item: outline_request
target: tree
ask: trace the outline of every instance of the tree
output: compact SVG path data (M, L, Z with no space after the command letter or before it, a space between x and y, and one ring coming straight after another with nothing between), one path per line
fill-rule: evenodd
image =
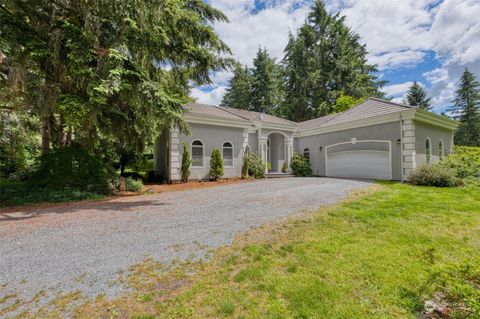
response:
M42 149L45 154L52 146L61 147L74 142L93 152L99 139L103 137L110 138L128 151L142 151L146 144L165 127L173 125L186 129L181 106L187 100L191 83L200 85L211 83L209 72L223 70L232 64L227 55L230 51L214 32L212 24L217 21L227 21L226 16L202 1L195 0L147 1L126 0L84 1L60 0L5 0L0 5L0 50L2 57L0 67L0 81L8 85L9 97L0 92L0 98L5 97L12 103L11 92L15 93L17 105L24 105L41 118Z
M454 118L459 119L461 123L455 135L455 143L459 145L472 146L480 146L480 96L479 87L480 85L473 74L466 68L459 81L453 106L448 110Z
M181 179L182 183L187 183L190 175L190 166L192 161L188 147L186 143L183 143L183 152L182 156L181 173Z
M410 87L406 97L407 102L409 105L417 107L426 110L431 110L432 106L431 108L430 102L431 98L428 97L426 92L424 88L416 81L414 81L412 85Z
M354 106L359 104L363 102L365 99L363 98L359 98L359 99L346 95L342 94L337 98L336 102L332 107L331 112L334 113L338 113L346 111Z
M219 149L215 148L212 152L210 162L210 178L215 181L217 180L224 175L223 163L223 159Z
M323 2L316 0L314 5L306 21L296 35L290 34L283 61L285 72L284 78L286 94L283 111L290 120L297 121L304 121L320 115L328 114L338 98L343 94L356 98L373 96L384 97L380 89L386 82L378 81L375 75L376 67L367 63L367 49L360 42L359 36L346 26L344 17L329 14Z
M249 70L246 66L242 66L238 63L236 63L233 76L230 80L228 87L220 105L225 106L241 109L249 110L251 101L251 75Z
M259 48L253 62L251 85L251 91L250 110L260 112L265 112L271 114L275 114L278 110L281 103L280 96L281 98L280 72L279 68L275 63L274 59L271 58L266 49Z

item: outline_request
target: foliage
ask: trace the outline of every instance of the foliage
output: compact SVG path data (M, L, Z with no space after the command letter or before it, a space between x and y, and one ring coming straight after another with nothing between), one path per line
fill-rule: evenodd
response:
M474 319L479 318L480 314L480 257L475 258L466 258L459 261L449 263L436 266L430 277L431 284L435 290L444 294L446 300L451 307L450 318Z
M94 154L101 153L100 148L116 149L123 170L127 161L136 160L144 152L146 144L151 143L165 127L176 125L184 130L189 130L183 118L181 105L190 99L188 95L191 85L210 84L210 72L224 70L230 66L229 50L214 31L213 26L214 22L228 22L225 15L204 2L195 0L147 1L126 0L84 1L45 0L33 1L23 1L5 0L0 5L0 108L37 117L39 122L35 130L41 135L41 149L44 154L53 148L78 145Z
M459 82L453 107L452 106L449 110L455 118L459 119L461 123L455 134L455 143L458 145L473 146L480 146L480 94L479 87L480 85L473 74L466 68Z
M341 94L337 99L335 103L332 107L331 113L338 113L346 111L354 106L355 106L361 103L366 99L362 98L355 98L351 96L346 95L342 93Z
M265 165L262 161L261 157L259 155L251 153L248 157L248 175L253 177L257 179L264 178L265 176Z
M454 146L454 152L443 159L440 164L443 166L453 170L455 173L456 177L463 179L480 179L480 147Z
M360 43L360 38L345 24L345 18L337 14L329 14L322 0L316 0L306 21L296 34L290 34L283 61L285 77L285 103L282 109L286 118L297 122L311 119L320 115L325 115L331 112L331 108L342 94L356 98L375 96L382 97L381 87L386 83L377 80L375 66L368 64L366 47Z
M285 173L288 171L288 166L287 162L284 162L282 166L282 172Z
M475 189L418 187L397 183L384 183L369 190L355 192L353 197L334 207L324 207L316 213L265 226L239 237L228 247L222 247L211 260L194 265L190 261L169 271L163 265L151 266L151 262L142 263L135 268L135 275L145 284L112 301L101 298L89 300L75 311L73 317L91 318L110 317L112 308L117 309L126 319L134 315L147 313L159 318L175 319L196 316L206 318L350 318L362 319L381 318L411 319L420 318L424 302L431 299L439 289L447 293L451 287L462 287L462 296L471 297L476 295L464 293L469 285L478 290L478 267L479 263L478 236L480 191ZM432 280L435 274L448 272L449 283L445 286ZM137 300L140 294L149 294L154 297L150 305ZM179 292L178 282L187 282ZM455 268L450 272L452 262Z
M247 147L244 152L243 158L242 171L242 178L248 178L249 176L249 158L251 155L249 147Z
M459 185L460 181L455 175L454 170L445 167L438 164L434 164L432 165L423 165L411 171L408 177L409 182L413 185L422 186L449 187L454 187Z
M39 137L34 130L38 129L38 118L35 116L31 116L22 111L14 112L7 110L0 110L0 177L13 177L20 176L32 166L39 153L38 147L39 143Z
M144 186L142 181L141 180L137 180L131 177L127 177L129 178L125 178L125 190L128 191L133 192L137 192L143 189Z
M52 189L39 185L35 185L30 182L12 182L4 180L0 180L0 207L16 206L21 205L25 205L43 202L63 202L85 200L89 199L94 200L103 198L103 195L91 192L68 188L64 189Z
M407 91L406 101L409 105L417 107L426 110L430 110L433 108L432 107L430 103L431 98L427 97L427 93L425 89L416 81L414 81L412 85L410 87L408 93Z
M281 102L280 72L278 67L275 63L274 59L272 59L266 49L259 48L257 52L256 56L253 60L253 64L251 86L251 101L250 110L260 112L264 112L269 114L273 114L277 113Z
M220 105L234 108L250 110L251 106L251 73L247 66L244 67L237 62L234 69L233 77L229 81L229 83Z
M216 147L212 152L210 162L210 178L215 181L222 177L224 174L223 163L223 159L220 150Z
M112 192L114 188L115 172L110 168L84 150L78 147L69 147L54 150L42 156L36 172L31 182L36 185L43 186L50 189L72 189L85 191L102 194L107 194Z
M295 153L292 158L291 167L293 171L293 173L297 176L310 176L312 172L311 171L310 164L308 160L306 158L299 154Z
M181 168L181 182L183 183L187 183L190 175L190 166L192 161L191 158L190 154L189 149L186 143L184 141L183 146L183 150Z

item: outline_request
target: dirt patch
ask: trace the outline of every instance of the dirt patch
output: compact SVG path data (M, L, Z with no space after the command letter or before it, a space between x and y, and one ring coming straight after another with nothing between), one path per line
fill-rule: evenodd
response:
M176 191L196 189L200 189L224 185L249 182L253 180L236 178L237 179L227 179L216 181L192 181L185 183L163 184L149 184L145 185L143 192L146 192L154 189L155 193Z

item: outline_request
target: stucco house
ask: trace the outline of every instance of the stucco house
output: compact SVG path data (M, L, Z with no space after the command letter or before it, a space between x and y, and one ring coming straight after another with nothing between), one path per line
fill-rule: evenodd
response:
M184 141L189 146L192 159L190 179L208 179L210 155L215 147L223 153L225 177L240 177L244 154L247 147L262 158L263 162L272 164L270 172L280 173L285 161L288 165L294 152L302 154L309 159L313 174L317 176L390 180L404 181L412 169L425 163L433 163L452 151L454 130L459 126L457 122L431 112L409 106L375 98L370 98L345 112L330 115L299 123L292 122L272 115L225 107L191 103L184 106L186 119L191 128L191 135L183 135L175 128L164 131L156 141L154 159L156 172L170 182L180 180L180 168Z

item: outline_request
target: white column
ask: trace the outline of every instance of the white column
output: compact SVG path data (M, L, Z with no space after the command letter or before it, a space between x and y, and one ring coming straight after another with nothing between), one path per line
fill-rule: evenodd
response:
M180 144L179 131L177 127L175 127L170 130L170 180L172 181L176 180L180 180L180 161L179 146Z
M403 180L408 180L408 176L411 171L416 168L416 156L415 133L415 122L411 119L406 120L402 120L402 147L403 159L402 157L403 165Z
M268 139L268 135L260 135L259 133L259 153L263 162L265 166L265 172L267 175L268 171L268 166L267 149L268 145L267 144Z
M291 170L290 166L291 162L291 159L293 155L293 136L291 137L287 137L285 141L285 160L287 164L288 168L288 172L292 171Z

